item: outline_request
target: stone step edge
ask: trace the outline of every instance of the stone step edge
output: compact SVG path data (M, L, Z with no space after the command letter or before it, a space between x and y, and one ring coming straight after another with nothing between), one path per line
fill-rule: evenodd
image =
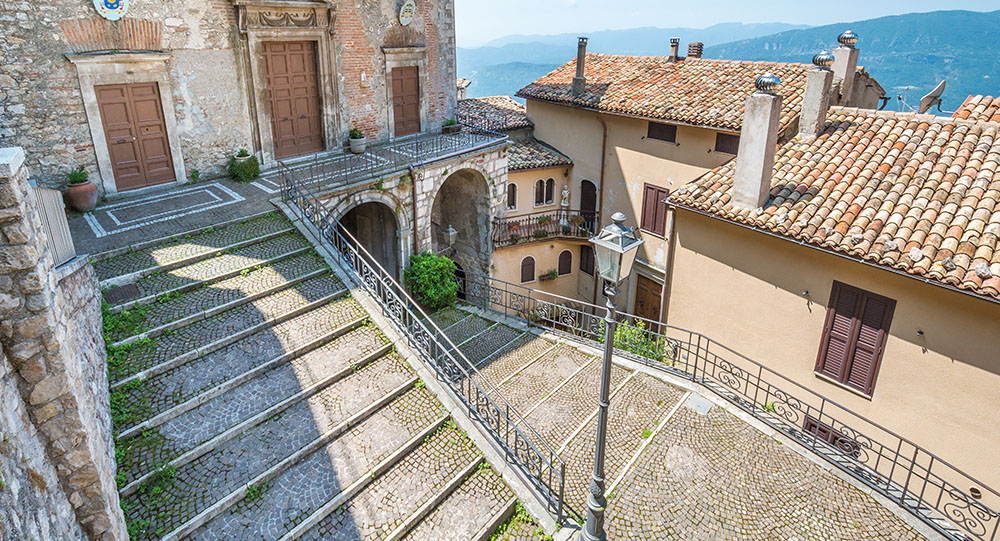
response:
M488 541L496 531L500 525L509 519L515 513L517 501L517 496L512 496L503 506L477 533L472 536L471 541Z
M299 402L310 398L343 379L335 374L317 382L305 388L262 411L203 442L186 452L168 462L169 467L179 468L213 451L225 443L265 422ZM132 494L146 481L157 472L153 470L141 475L120 490L120 498L124 498ZM415 376L402 385L390 392L387 396L404 392L418 380ZM353 366L363 366L371 363L380 358L371 354L359 361Z
M337 291L320 299L297 308L291 311L269 319L201 347L195 349L126 377L109 383L109 389L113 391L136 380L142 381L158 375L191 361L206 355L262 330L270 328L344 297L349 292L346 288Z
M227 250L236 249L263 242L295 231L295 228L286 228L260 236L242 240L235 243L160 265L153 266L128 273L103 279L99 284L101 288L126 285L137 281L155 272L172 270L211 258Z
M381 398L337 425L314 440L259 474L244 485L216 502L163 537L161 541L171 541L186 537L200 527L221 514L243 499L251 486L259 486L273 479L284 471L323 447L338 437L393 401L416 384L419 378L413 377L402 385L391 391Z
M121 255L133 251L138 251L153 246L159 245L191 235L192 236L203 233L210 229L216 230L228 227L242 222L259 218L269 214L275 214L282 215L281 211L271 210L265 210L246 216L239 217L208 226L200 227L193 229L159 238L142 241L126 246L109 250L91 255L91 261L100 261Z
M222 312L254 301L297 285L303 282L329 273L328 268L322 267L267 289L187 316L158 326L148 330L113 343L111 347L117 347L129 345L145 338L156 338L168 330L174 330L218 314Z
M504 378L499 382L495 383L493 387L498 391L502 386L506 384L512 379L546 355L550 353L558 347L559 343L552 343L552 345L535 356L512 373Z
M593 410L589 413L567 438L563 442L556 453L561 457L568 447L583 431L599 413L600 409L595 406ZM609 395L609 402L615 399L620 392L629 382L635 376L640 372L633 370ZM594 396L595 401L598 397Z
M445 414L433 422L399 448L344 489L280 538L279 541L290 541L298 538L323 520L339 507L351 499L378 477L385 473L405 456L418 447L426 438L430 436L449 419L449 415Z
M645 438L629 460L623 467L612 483L607 487L605 493L611 496L624 479L625 475L631 470L642 454L660 432L679 409L687 400L691 396L691 391L686 391L677 402L669 411L659 424L655 428L648 438Z
M473 474L480 464L484 461L484 457L480 454L458 473L441 489L409 516L394 530L386 537L386 541L397 541L401 539L408 533L432 511L448 498L467 478Z
M522 331L521 333L489 355L485 357L479 361L474 364L478 368L486 364L486 362L503 353L505 353L507 348L513 344L518 340L530 334L526 331Z
M312 248L308 246L281 254L273 258L248 265L201 279L170 289L161 291L111 306L110 311L115 314L142 304L150 304L163 295L168 295L186 293L204 286L206 284L216 283L236 276L246 272L252 272L255 268L273 265L282 261L308 252Z
M212 388L158 414L115 435L115 441L122 441L131 438L147 429L156 427L194 409L215 398L267 372L323 346L361 327L369 318L365 315L342 326L320 336L301 346L272 359L252 369L226 381ZM367 359L353 363L346 371L362 363L367 364ZM392 349L390 343L378 351L386 350L383 355Z

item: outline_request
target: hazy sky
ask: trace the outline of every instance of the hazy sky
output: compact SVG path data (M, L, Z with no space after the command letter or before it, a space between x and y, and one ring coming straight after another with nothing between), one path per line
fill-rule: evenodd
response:
M512 34L559 34L645 26L702 28L723 22L781 22L814 26L867 19L903 13L955 9L990 11L1000 9L1000 0L952 0L948 2L925 0L829 0L821 2L814 0L528 0L455 0L457 41L459 47L473 47L502 36Z

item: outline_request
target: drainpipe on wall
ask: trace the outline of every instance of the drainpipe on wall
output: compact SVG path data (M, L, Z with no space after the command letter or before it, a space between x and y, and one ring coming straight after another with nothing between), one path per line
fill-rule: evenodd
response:
M667 204L667 212L664 244L665 256L664 282L661 291L661 296L659 314L659 322L666 325L668 321L669 299L671 287L673 263L672 257L675 240L675 213L676 207L667 201L663 201Z
M601 114L597 112L596 117L601 124L603 131L601 154L601 164L599 178L599 193L596 226L598 230L601 226L601 219L603 215L604 204L605 182L606 152L607 146L608 130L606 122L601 118ZM598 292L600 289L600 279L595 271L595 278L593 298L591 304L597 305ZM596 234L597 230L592 233Z
M415 172L415 169L412 164L408 166L408 172L410 176L411 184L412 214L412 221L411 226L413 230L413 251L411 255L415 255L419 253L418 231L417 222L417 191L416 184L417 180ZM401 267L405 268L405 261Z

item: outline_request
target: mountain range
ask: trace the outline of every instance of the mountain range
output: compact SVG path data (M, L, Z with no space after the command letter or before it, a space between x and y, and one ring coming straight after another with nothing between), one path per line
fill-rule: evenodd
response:
M706 44L704 57L791 62L808 62L817 51L836 47L836 35L849 27L859 34L860 62L882 85L893 99L887 107L895 110L903 107L896 96L907 94L906 103L914 105L941 80L948 80L942 107L946 110L955 109L969 94L1000 94L1000 40L989 38L1000 25L1000 12L938 11L927 13L916 13L814 27L805 27L780 23L762 24L726 23L703 29L649 27L588 33L588 50L594 52L640 55L665 55L669 53L668 37L681 37L681 54L686 54L686 43L699 40ZM526 84L575 57L576 37L573 33L547 36L505 36L479 48L458 48L458 74L473 81L469 89L470 97L504 94L511 95Z

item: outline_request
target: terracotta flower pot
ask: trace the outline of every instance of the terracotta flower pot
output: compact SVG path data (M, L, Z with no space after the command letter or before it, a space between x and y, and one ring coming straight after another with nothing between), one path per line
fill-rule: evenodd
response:
M98 196L98 188L94 183L88 180L87 182L76 184L67 185L64 193L68 203L72 208L80 212L92 212L96 207Z

